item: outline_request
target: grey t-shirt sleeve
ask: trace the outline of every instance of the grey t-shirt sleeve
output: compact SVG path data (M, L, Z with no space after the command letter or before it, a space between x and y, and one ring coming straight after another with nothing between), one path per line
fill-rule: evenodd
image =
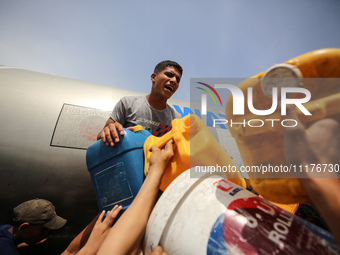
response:
M126 118L126 112L124 102L123 103L124 98L120 100L119 100L117 104L115 106L110 116L114 121L119 123L124 126Z
M175 113L175 118L182 118L181 114L179 113L175 110L174 109Z

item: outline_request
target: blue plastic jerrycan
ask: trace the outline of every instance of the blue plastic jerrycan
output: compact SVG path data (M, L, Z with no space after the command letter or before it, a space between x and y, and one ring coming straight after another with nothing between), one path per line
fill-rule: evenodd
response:
M121 205L125 211L133 201L142 185L144 177L144 163L143 146L146 138L152 134L140 126L135 126L134 132L124 128L124 136L119 135L120 141L113 147L107 146L100 140L88 147L86 155L86 161L88 170L90 173L96 197L100 211L105 210L107 211L112 209L116 205Z

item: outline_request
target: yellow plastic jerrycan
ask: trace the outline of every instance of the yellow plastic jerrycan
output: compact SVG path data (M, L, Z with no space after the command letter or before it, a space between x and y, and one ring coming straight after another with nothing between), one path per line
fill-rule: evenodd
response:
M283 64L277 65L242 82L237 86L242 90L245 100L247 97L247 90L250 86L253 91L253 104L255 109L262 110L270 109L272 105L272 99L270 96L271 86L276 86L269 83L267 85L261 81L271 81L275 80L265 78L284 77L295 78L294 81L301 79L302 83L297 85L310 91L311 95L311 100L303 105L313 116L305 116L302 112L298 110L300 120L307 126L318 120L325 118L332 118L340 123L340 87L338 79L328 79L340 77L340 49L332 48L329 49L322 49L309 52L289 60ZM233 115L233 98L229 97L226 106L226 116L231 134L236 140L243 162L245 166L271 166L287 165L284 157L283 136L283 128L281 124L273 126L271 122L267 121L263 121L263 119L277 119L282 120L281 115L278 109L269 116L261 116L255 115L245 106L245 115ZM309 202L310 200L293 173L289 178L270 178L265 174L253 172L249 172L250 182L252 186L258 194L271 201L284 204ZM231 126L229 121L240 122L246 121L256 119L265 125L261 127L255 128L240 124ZM298 97L294 93L291 97ZM314 79L302 79L304 78L316 78ZM255 120L251 124L255 126Z
M158 148L162 148L172 138L176 146L172 160L165 172L160 187L163 192L173 180L184 171L195 166L221 166L219 167L227 166L223 169L230 169L234 171L224 171L225 174L228 180L246 189L246 184L241 174L234 164L231 158L210 132L206 126L197 115L190 114L180 119L174 119L172 122L172 130L161 137L149 136L146 140L144 144L145 167L144 171L146 176L148 169L151 152L149 150L152 145L156 145Z

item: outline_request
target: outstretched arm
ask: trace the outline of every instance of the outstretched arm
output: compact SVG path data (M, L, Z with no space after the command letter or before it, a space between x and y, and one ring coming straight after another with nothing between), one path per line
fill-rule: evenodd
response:
M95 217L87 227L80 233L75 237L66 249L61 255L95 255L99 248L101 244L107 235L112 226L115 219L122 208L120 207L116 206L110 211L108 211L105 219L103 222L103 216L104 218L105 211Z
M140 247L144 234L147 222L155 203L162 177L166 168L173 156L173 142L171 139L166 145L164 149L160 149L153 145L150 149L152 153L150 159L149 171L147 177L137 195L130 206L115 224L104 241L98 252L98 255L117 254L133 254L137 253Z
M79 233L71 242L69 245L61 255L75 255L85 244L97 220L100 215L98 214L91 222L90 224L86 226L86 228Z
M327 178L321 178L320 173L315 174L305 171L299 180L302 186L309 196L325 220L331 231L339 247L340 247L340 181L339 177L330 167L340 163L340 135L339 126L336 121L329 119L321 120L315 123L306 130L299 120L296 111L294 107L287 107L287 118L297 120L299 124L295 127L286 127L284 130L285 152L287 164L300 165L304 166L314 164L328 164L329 167L326 170Z

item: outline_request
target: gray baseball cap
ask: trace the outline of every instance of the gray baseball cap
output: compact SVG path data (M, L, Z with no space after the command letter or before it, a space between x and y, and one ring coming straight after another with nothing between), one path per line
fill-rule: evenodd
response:
M40 224L49 229L56 230L62 227L66 224L67 220L61 217L56 214L55 208L52 203L44 199L37 199L30 200L22 203L16 207L15 207L13 211L14 215L14 221L19 222L27 222L31 224Z

